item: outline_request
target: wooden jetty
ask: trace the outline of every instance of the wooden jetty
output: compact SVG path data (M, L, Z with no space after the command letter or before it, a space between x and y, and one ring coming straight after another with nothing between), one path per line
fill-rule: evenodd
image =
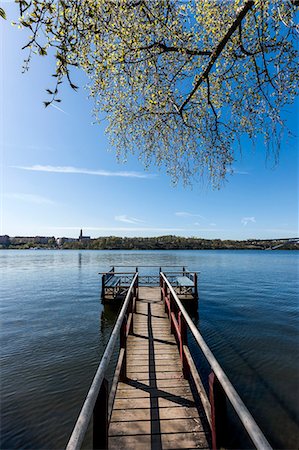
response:
M176 293L181 297L192 299L198 299L198 277L197 272L191 272L185 267L177 266L173 266L164 270L164 268L155 266L141 266L135 268L128 266L111 266L110 271L100 273L102 280L102 290L101 295L103 303L118 298L124 298L131 284L134 275L137 271L139 274L138 280L139 286L159 286L159 273L163 271L166 275ZM139 269L146 269L144 268L159 269L156 274L140 274ZM127 271L121 271L124 269L122 268L131 269Z
M184 378L181 368L180 356L174 335L170 331L168 316L165 310L163 302L160 297L160 289L156 287L140 287L139 294L133 320L133 333L127 337L127 367L126 378L118 382L109 428L109 436L108 441L110 449L125 449L198 448L205 449L210 447L208 443L208 434L203 427L188 381Z
M230 402L251 440L254 447L260 450L270 450L271 447L190 318L179 297L165 273L159 272L159 286L139 286L139 272L135 271L107 346L92 383L67 446L67 450L75 450L80 449L91 420L93 429L93 449L100 449L156 450L169 449L217 449L224 448L228 441L226 403ZM198 347L211 369L208 380L202 380L197 361L192 355L189 345L190 337ZM106 374L115 353L119 355L112 380L109 384ZM210 386L207 393L203 385Z

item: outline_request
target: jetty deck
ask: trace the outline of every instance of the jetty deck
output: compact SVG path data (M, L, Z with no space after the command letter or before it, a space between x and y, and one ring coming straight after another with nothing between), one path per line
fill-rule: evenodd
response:
M230 441L227 408L228 401L238 417L241 425L247 432L252 444L250 448L254 447L260 450L273 450L231 383L190 317L179 296L191 296L196 300L197 276L193 277L183 268L182 273L165 274L160 268L158 280L149 275L145 281L151 286L144 286L145 282L144 276L139 276L138 268L135 273L117 273L113 269L103 275L103 283L109 284L114 289L117 284L126 294L109 340L66 448L68 450L80 450L92 421L92 449L154 450L171 449L215 449L230 448ZM203 359L210 370L201 371L201 367ZM129 287L126 286L127 279L130 274ZM119 289L114 291L115 296L119 296ZM111 380L111 367L113 361L113 375ZM192 282L191 291L188 279ZM114 356L118 356L116 364Z
M139 297L136 303L136 311L133 318L133 333L128 337L127 348L127 380L118 383L108 434L109 449L168 449L172 448L181 449L209 449L208 437L201 420L189 383L183 376L180 356L174 335L170 331L170 325L160 293L160 289L156 287L140 287L139 292Z

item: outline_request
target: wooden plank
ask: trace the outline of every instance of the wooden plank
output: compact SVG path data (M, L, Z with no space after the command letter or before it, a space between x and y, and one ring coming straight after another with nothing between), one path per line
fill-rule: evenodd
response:
M135 380L144 380L149 379L154 380L175 379L183 379L183 376L181 371L164 372L150 373L137 373L134 371L130 371L132 372L127 372L127 376L132 379Z
M168 449L189 449L187 450L198 449L207 450L210 448L203 440L204 433L181 433L178 435L162 435L161 438L158 434L153 436L149 434L148 435L134 436L119 436L111 437L110 440L109 449L114 450L125 449L144 450L161 449L159 448Z
M180 387L182 386L189 387L189 383L187 380L180 378L181 379L176 379L168 378L170 379L158 380L157 381L155 385L156 387L149 386L147 383L142 383L150 389L163 388ZM118 386L119 391L130 388L131 386L134 390L135 389L136 383L140 383L132 380L129 380L125 383L120 382L119 381Z
M174 372L173 367L171 367L167 361L161 360L164 364L160 364L158 363L160 360L155 361L157 362L149 366L148 364L145 366L138 366L138 373L146 373L153 372L151 373L165 372L169 372L173 373ZM128 372L132 373L136 370L136 366L133 364L128 364L127 367Z
M125 389L119 390L117 398L121 398L125 399L143 397L158 397L163 398L161 397L177 396L183 398L190 393L189 387L175 387L177 388L158 389L154 388L148 389Z
M202 426L200 421L196 418L183 418L179 419L175 418L175 419L152 420L144 421L137 420L134 422L132 421L116 422L111 423L109 432L110 436L125 435L150 434L179 433L189 433L198 432L202 431Z
M138 413L138 421L143 420L150 420L152 416L159 416L160 420L167 419L194 418L198 418L198 412L196 408L178 407L174 407L170 408L163 408L154 410L150 408L138 409L138 412L136 409L114 410L111 418L111 422L132 421L136 421L136 413Z

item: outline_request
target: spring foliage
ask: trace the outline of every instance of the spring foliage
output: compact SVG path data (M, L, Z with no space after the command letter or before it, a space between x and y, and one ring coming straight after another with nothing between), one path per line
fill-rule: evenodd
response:
M153 163L166 168L175 183L180 179L186 182L197 176L209 179L216 187L224 179L234 159L234 148L244 133L252 139L262 134L268 147L276 157L284 124L281 113L284 106L293 102L298 92L299 73L297 47L298 27L295 22L298 1L264 0L246 1L240 0L64 0L26 1L20 0L20 25L31 31L25 48L29 49L28 66L33 52L45 56L51 47L56 51L56 86L48 90L49 98L45 105L58 100L59 84L66 78L73 89L77 89L71 78L74 66L83 69L90 79L89 88L95 103L95 114L98 120L105 118L108 122L108 132L119 157L125 159L128 152L137 153L147 166Z

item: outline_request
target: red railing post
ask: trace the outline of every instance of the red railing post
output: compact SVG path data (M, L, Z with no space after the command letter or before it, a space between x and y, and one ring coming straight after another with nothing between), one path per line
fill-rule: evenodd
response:
M108 381L104 378L94 407L93 414L93 449L108 449L108 428L109 424L108 417L108 396L109 388Z
M172 312L176 313L175 312L173 296L171 292L169 292L169 313L170 327L170 331L173 335L175 329L172 316Z
M182 314L181 310L178 315L178 320L180 335L180 354L182 365L183 374L186 379L189 377L190 371L189 365L186 359L185 353L184 351L184 347L187 343L187 329L185 321L182 315Z
M226 446L227 438L227 416L226 397L222 387L215 375L213 371L209 376L209 393L211 409L211 417L212 439L212 449L217 450L221 448Z
M168 312L166 301L167 293L167 285L165 281L166 280L163 280L163 284L164 300L164 306L165 312Z

